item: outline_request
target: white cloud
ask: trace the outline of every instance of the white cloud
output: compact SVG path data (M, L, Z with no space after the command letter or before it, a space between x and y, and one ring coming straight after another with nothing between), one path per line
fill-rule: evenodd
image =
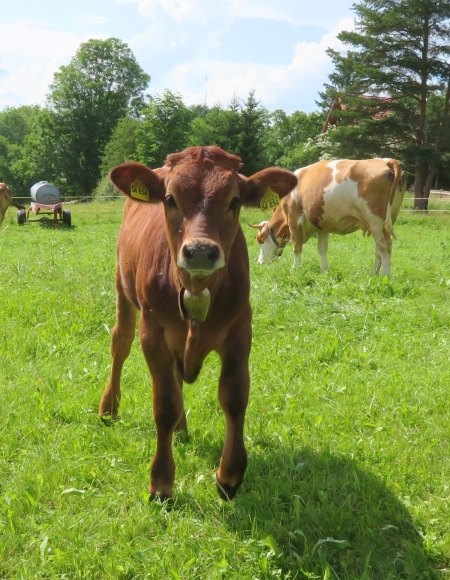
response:
M251 90L255 90L257 99L270 109L280 101L296 101L291 96L297 94L300 102L301 92L307 88L311 93L311 86L315 86L317 94L321 89L331 66L329 58L325 52L328 47L341 48L341 44L336 38L339 31L352 29L353 23L352 19L344 19L335 24L334 29L327 32L316 42L300 42L296 44L292 60L284 66L276 66L243 62L231 62L203 59L193 59L175 67L158 83L182 94L187 104L204 103L206 93L208 106L218 104L227 105L234 95L245 99Z
M44 105L49 86L52 82L54 73L63 65L68 63L74 55L80 44L89 39L89 34L78 35L74 33L51 30L39 21L32 21L22 20L8 23L0 23L0 38L2 38L2 54L0 58L0 65L6 73L0 85L0 107L30 104L37 104ZM7 61L8 65L2 64L2 57Z
M152 76L150 90L152 94L161 93L167 88L180 93L187 104L203 103L207 92L207 105L228 104L234 95L245 99L251 90L256 90L256 98L269 108L284 108L287 112L296 108L306 111L326 80L331 64L325 52L327 47L340 48L336 36L339 30L352 28L352 19L338 20L335 15L333 24L327 27L324 22L313 32L324 31L315 41L302 41L302 29L298 25L300 16L312 19L315 15L310 11L306 14L298 0L216 0L212 3L208 0L115 0L115 4L128 4L126 20L122 22L112 13L108 14L105 34L89 34L89 28L95 27L95 18L81 28L82 33L57 29L42 21L21 19L0 23L0 37L3 43L0 58L0 108L25 104L43 104L55 74L62 65L68 64L81 44L91 38L104 38L117 35L114 25L129 32L121 38L129 45L141 67ZM255 63L245 59L245 51L231 51L235 35L239 46L267 42L254 30L261 30L262 23L242 22L246 18L266 19L265 27L270 30L270 20L285 21L292 43L295 38L291 31L298 29L298 43L284 46L283 57L285 62L274 64ZM319 0L322 8L335 0ZM282 43L284 38L274 37L269 42ZM291 57L286 57L287 46L291 46ZM87 15L80 11L78 22ZM124 11L116 6L122 18Z
M141 14L150 16L150 18L158 7L170 17L178 21L185 19L191 13L192 7L191 3L186 0L141 0L139 3L139 10Z
M108 22L108 20L109 20L107 16L95 15L84 15L76 19L76 22L81 24L96 25L102 25Z
M273 2L273 0L232 0L229 4L232 14L237 17L244 18L259 18L277 21L294 22L293 13L296 7L295 4L298 4L298 0L290 1L285 1L282 6L280 2Z

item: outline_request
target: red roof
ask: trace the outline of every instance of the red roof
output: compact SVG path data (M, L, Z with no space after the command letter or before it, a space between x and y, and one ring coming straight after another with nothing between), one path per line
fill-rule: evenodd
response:
M330 108L325 121L322 129L322 133L327 132L329 125L336 125L338 119L336 115L332 113L337 110L344 111L348 109L348 105L343 102L341 98L337 98L333 103ZM391 97L386 97L370 95L359 95L359 98L370 100L377 101L381 103L389 103L395 100ZM372 119L377 120L387 117L390 113L386 110L382 110L378 111L374 111L371 116Z

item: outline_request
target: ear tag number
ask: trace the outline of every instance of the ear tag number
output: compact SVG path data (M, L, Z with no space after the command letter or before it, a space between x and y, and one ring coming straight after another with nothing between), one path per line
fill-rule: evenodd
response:
M143 183L138 180L136 180L132 182L130 190L130 194L132 198L144 201L149 201L149 193L147 189Z
M260 202L260 206L263 210L275 208L278 204L279 202L279 198L277 194L270 188L268 188L265 192Z

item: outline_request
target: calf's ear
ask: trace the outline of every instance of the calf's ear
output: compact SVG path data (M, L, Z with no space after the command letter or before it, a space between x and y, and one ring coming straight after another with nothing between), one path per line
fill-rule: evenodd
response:
M112 169L110 173L110 178L115 187L125 195L136 201L154 203L163 201L165 193L165 188L163 175L160 175L160 170L153 170L142 164L134 162L129 162L117 166Z
M271 167L260 171L247 178L244 177L242 200L243 205L253 207L260 207L264 209L273 208L277 206L280 198L284 197L296 187L297 183L297 178L293 172L275 167Z

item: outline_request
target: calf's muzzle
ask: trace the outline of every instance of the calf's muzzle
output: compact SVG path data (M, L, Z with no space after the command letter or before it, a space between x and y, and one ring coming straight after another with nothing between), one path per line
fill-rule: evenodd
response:
M214 241L207 239L192 239L182 243L178 261L178 266L193 275L198 276L207 276L224 266L224 261L223 252L220 246Z

